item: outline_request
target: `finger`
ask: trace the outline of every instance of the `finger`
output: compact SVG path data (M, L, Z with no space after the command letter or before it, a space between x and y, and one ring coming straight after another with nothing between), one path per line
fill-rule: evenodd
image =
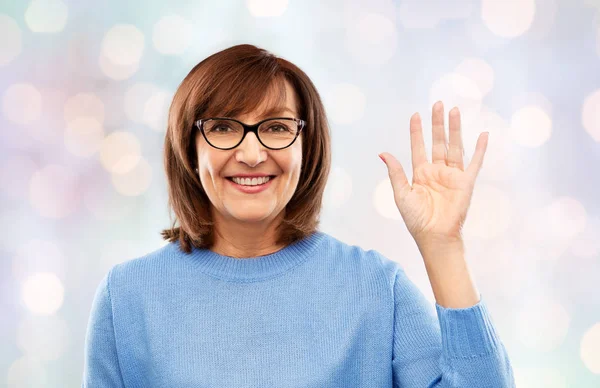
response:
M456 167L464 171L464 149L462 140L461 119L459 108L455 107L449 112L449 134L448 157L447 165L451 167Z
M432 109L432 158L432 163L446 164L447 156L447 144L444 126L444 109L442 101L437 101L434 105Z
M474 182L482 166L484 157L487 147L489 136L489 132L483 132L479 137L476 145L476 149L474 153L473 158L467 169L467 173L471 176L472 182Z
M388 170L388 174L390 179L395 196L402 198L411 190L411 186L409 182L402 166L398 160L392 155L386 152L380 154L380 156L386 165Z
M421 119L419 114L415 112L412 116L410 120L410 131L412 159L413 170L422 164L427 163L427 156L423 136Z

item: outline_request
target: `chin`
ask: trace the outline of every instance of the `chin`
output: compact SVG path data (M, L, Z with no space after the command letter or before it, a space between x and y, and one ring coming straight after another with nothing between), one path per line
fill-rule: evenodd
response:
M262 206L254 207L243 205L243 209L237 209L230 211L230 216L235 219L239 221L248 222L258 222L263 221L272 217L273 213L270 209L266 209L266 208Z

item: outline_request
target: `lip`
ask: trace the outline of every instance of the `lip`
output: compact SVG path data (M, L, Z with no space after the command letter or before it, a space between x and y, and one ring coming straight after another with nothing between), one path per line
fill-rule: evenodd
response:
M275 174L266 174L262 173L246 174L243 173L234 175L235 177L246 178L254 178L271 176L275 176ZM229 176L230 179L233 176Z
M240 185L236 183L232 180L230 179L226 179L226 181L230 183L233 187L244 193L251 194L253 194L261 192L266 190L270 187L273 180L277 178L278 177L273 177L266 183L262 185L252 186L246 186Z

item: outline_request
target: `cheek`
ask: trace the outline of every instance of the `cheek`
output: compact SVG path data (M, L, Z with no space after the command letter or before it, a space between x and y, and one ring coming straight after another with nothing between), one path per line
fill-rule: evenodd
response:
M226 158L207 149L200 148L198 155L198 164L199 166L201 183L206 189L210 189L215 186L219 185L220 175L219 176L222 167L225 163Z
M291 152L277 159L277 162L288 177L292 180L296 180L299 175L302 162L302 157L301 153L297 152Z
M302 155L302 147L301 138L297 140L299 140L290 147L288 157L288 163L292 166L294 170L299 169L300 165L301 165L303 156Z
M293 164L295 173L296 173L299 177L303 159L301 147L298 147L293 154Z

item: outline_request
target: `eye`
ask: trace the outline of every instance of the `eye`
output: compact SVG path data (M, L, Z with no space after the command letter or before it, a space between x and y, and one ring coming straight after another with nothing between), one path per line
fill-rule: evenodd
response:
M214 131L221 132L221 129L228 130L232 129L228 126L223 124L219 124L221 125L217 125L210 130Z
M278 124L274 124L274 125L269 126L268 130L274 132L282 132L289 131L289 129L287 126Z

